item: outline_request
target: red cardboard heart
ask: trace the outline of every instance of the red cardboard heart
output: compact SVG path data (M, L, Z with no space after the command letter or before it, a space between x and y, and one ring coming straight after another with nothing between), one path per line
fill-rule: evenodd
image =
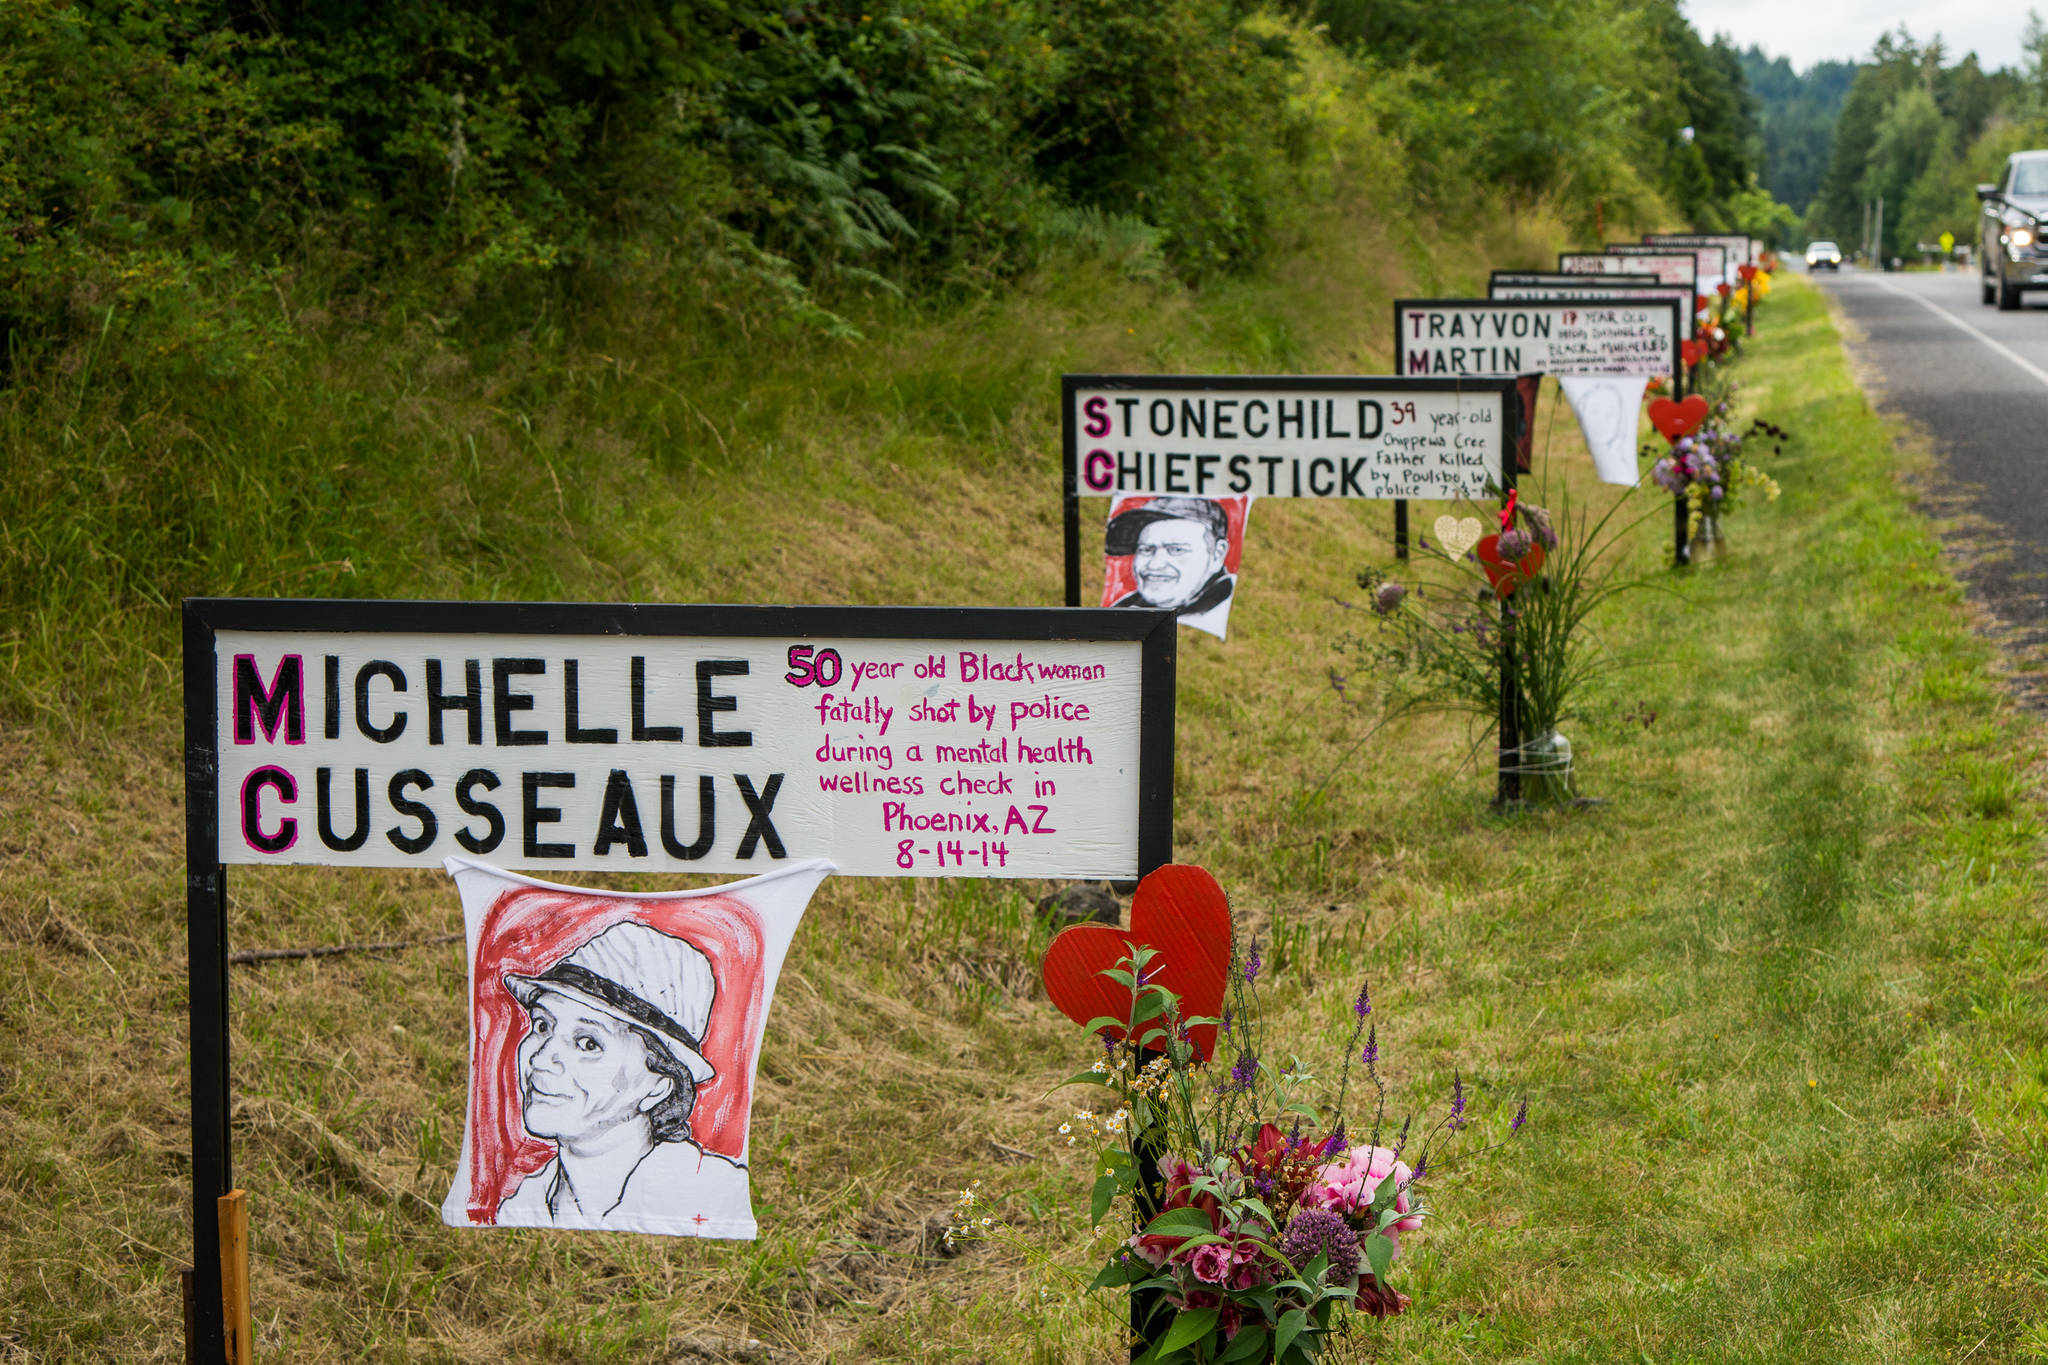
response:
M1221 1015L1232 954L1230 909L1227 896L1209 872L1197 866L1174 864L1159 868L1141 880L1133 899L1129 930L1098 924L1077 925L1063 930L1049 945L1042 963L1042 976L1051 1000L1067 1017L1082 1025L1103 1016L1129 1021L1131 1000L1130 988L1101 975L1131 955L1133 944L1156 950L1151 978L1180 997L1183 1016L1215 1018ZM1216 1026L1209 1023L1189 1030L1199 1057L1209 1057L1215 1044Z
M1533 543L1520 561L1511 563L1500 558L1498 547L1499 535L1491 535L1480 541L1475 548L1475 552L1494 590L1503 598L1509 597L1522 582L1535 580L1545 559L1542 543Z
M1750 264L1744 264L1737 267L1738 273L1745 283L1753 281L1758 272L1758 267Z
M1655 399L1649 404L1648 413L1651 423L1668 441L1674 443L1681 437L1696 431L1708 416L1709 405L1704 395L1692 394L1679 403L1666 398Z
M1708 296L1696 294L1695 297L1696 302L1695 313L1703 312L1707 309L1709 302Z
M1704 343L1696 340L1687 339L1680 342L1683 363L1688 370L1696 366L1705 358L1707 349Z
M1725 282L1716 285L1717 293L1724 299L1728 297L1732 292L1732 286Z

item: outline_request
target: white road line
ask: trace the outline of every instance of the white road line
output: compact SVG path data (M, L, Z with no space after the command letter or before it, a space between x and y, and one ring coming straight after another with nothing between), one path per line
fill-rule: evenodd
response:
M1872 274L1871 282L1897 295L1914 301L1971 336L2024 371L2044 385L2048 387L2048 371L2037 366L1995 339L1919 294L1904 289L1884 279L1881 274Z

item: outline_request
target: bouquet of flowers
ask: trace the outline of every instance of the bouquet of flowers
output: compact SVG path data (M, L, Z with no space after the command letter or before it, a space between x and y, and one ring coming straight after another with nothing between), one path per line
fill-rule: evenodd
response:
M1632 492L1595 517L1561 497L1555 512L1511 496L1499 533L1462 549L1425 539L1402 581L1380 567L1367 567L1355 579L1368 596L1363 604L1338 603L1371 624L1336 641L1337 650L1370 659L1387 695L1389 716L1411 709L1461 711L1496 727L1510 704L1515 733L1501 798L1555 803L1572 797L1572 747L1559 730L1587 682L1614 666L1589 622L1612 595L1639 585L1639 580L1613 573L1624 534L1639 518L1626 515ZM1351 677L1332 670L1332 685L1348 702Z
M1772 441L1771 454L1780 453L1788 432L1760 417L1740 432L1729 422L1736 388L1731 381L1711 398L1710 416L1700 429L1673 442L1668 453L1656 459L1651 471L1652 481L1688 503L1688 535L1698 536L1705 525L1717 531L1719 522L1753 490L1767 501L1775 501L1781 493L1777 481L1758 466L1754 458L1763 441Z
M1316 1359L1347 1314L1387 1317L1411 1303L1390 1281L1405 1238L1416 1235L1427 1215L1422 1184L1441 1159L1440 1146L1470 1123L1462 1080L1454 1080L1449 1111L1418 1134L1412 1120L1390 1125L1370 994L1361 986L1340 1079L1328 1103L1316 1103L1314 1078L1297 1057L1275 1066L1264 1049L1258 1010L1259 949L1255 938L1247 956L1233 956L1227 1004L1220 1019L1183 1018L1180 999L1155 979L1156 953L1140 945L1108 976L1129 990L1129 1020L1104 1017L1089 1023L1103 1035L1102 1058L1071 1080L1110 1091L1109 1113L1083 1110L1061 1126L1067 1141L1102 1140L1092 1207L1096 1224L1121 1207L1133 1212L1135 1232L1117 1247L1091 1288L1129 1288L1135 1328L1147 1344L1143 1365L1305 1364ZM1354 1071L1372 1088L1371 1104L1355 1115L1349 1109ZM1216 1063L1201 1056L1194 1035L1214 1026ZM1510 1136L1527 1122L1526 1101L1507 1129Z

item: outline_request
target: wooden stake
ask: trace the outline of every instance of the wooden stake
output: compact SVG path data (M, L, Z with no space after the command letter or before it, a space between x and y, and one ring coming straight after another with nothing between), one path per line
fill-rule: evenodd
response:
M226 1365L253 1365L252 1309L249 1295L248 1210L246 1190L236 1189L218 1199L218 1213L222 1292L226 1347L225 1356Z

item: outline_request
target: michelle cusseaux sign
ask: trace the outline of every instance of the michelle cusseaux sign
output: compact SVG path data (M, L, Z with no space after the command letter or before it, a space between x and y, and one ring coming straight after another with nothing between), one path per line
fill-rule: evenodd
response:
M1699 276L1698 256L1690 250L1673 249L1668 251L1637 253L1626 256L1605 252L1568 252L1559 254L1560 273L1592 275L1650 273L1656 275L1662 284L1696 290Z
M496 604L226 602L200 606L213 619L209 703L217 750L216 812L220 862L430 867L455 854L524 869L756 873L786 859L829 858L847 875L1105 878L1140 876L1146 802L1156 823L1170 778L1173 616L1166 612L822 608L519 607Z
M1080 497L1126 494L1298 498L1449 499L1478 497L1500 477L1513 435L1512 386L1389 378L1069 375L1063 380L1063 421L1069 490Z
M1511 375L1533 373L1592 375L1678 374L1682 336L1680 305L1674 300L1622 295L1606 299L1545 301L1399 300L1394 305L1396 367L1405 375Z

